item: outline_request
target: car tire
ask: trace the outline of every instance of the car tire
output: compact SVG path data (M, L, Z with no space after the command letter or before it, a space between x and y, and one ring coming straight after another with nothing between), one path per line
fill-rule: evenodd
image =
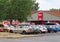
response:
M8 32L13 33L13 31L11 30Z
M49 33L52 31L48 30L48 34Z
M7 29L5 32L9 32Z
M26 34L26 31L23 31L22 34Z
M57 33L57 31L54 31L54 33Z

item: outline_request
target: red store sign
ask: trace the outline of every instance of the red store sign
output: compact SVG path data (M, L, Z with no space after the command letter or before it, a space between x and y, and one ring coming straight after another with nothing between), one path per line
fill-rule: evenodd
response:
M38 12L38 20L43 20L43 13L42 12Z

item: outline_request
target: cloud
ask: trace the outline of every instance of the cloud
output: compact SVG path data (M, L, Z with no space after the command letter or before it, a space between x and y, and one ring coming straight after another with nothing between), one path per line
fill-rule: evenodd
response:
M52 8L56 8L56 9L60 8L60 0L37 0L35 1L39 3L39 8L40 6L39 10L48 10Z

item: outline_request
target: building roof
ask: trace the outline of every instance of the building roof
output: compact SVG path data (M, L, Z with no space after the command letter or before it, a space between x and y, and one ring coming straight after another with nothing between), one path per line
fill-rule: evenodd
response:
M60 17L60 10L52 10L46 11L47 10L41 12L45 12L49 14L54 15Z
M28 21L37 21L38 19L38 12L42 12L43 14L43 20L59 20L60 22L60 10L42 10L38 11L34 10L32 13L31 17L28 18Z

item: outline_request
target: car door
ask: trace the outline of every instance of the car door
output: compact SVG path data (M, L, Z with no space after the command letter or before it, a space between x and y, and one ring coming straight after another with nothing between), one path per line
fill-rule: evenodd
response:
M17 29L19 33L22 33L23 30L23 26L17 26Z

